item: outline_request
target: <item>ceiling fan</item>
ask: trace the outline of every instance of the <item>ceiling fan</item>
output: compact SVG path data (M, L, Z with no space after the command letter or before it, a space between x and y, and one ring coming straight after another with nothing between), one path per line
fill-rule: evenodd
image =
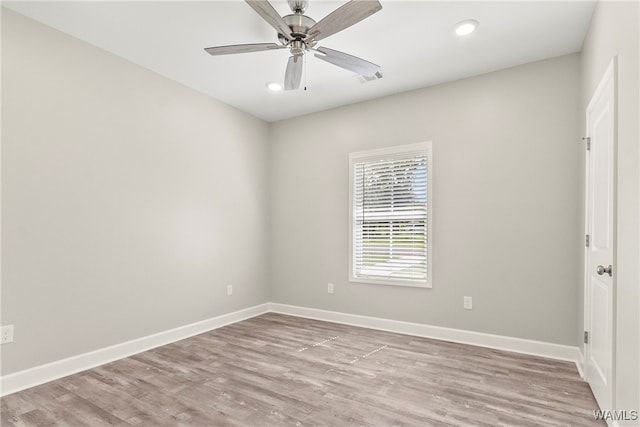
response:
M379 66L360 58L325 47L316 47L318 41L345 29L359 22L382 9L381 5L378 0L352 0L335 10L324 18L317 22L304 14L308 4L308 0L287 0L293 13L282 17L278 13L267 0L245 0L260 16L276 30L279 43L261 43L232 45L209 47L204 50L214 56L221 55L283 49L288 48L291 54L286 68L284 84L285 90L297 90L300 86L303 68L303 55L308 51L315 51L315 57L347 70L357 73L367 81L382 78Z

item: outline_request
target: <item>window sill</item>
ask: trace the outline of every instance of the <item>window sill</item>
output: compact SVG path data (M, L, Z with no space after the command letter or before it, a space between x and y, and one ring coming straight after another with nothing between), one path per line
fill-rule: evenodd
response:
M394 279L386 279L378 277L364 277L358 278L350 277L349 282L353 283L357 283L379 285L397 286L401 287L424 288L428 289L432 288L432 284L427 281L420 282L418 281L409 281Z

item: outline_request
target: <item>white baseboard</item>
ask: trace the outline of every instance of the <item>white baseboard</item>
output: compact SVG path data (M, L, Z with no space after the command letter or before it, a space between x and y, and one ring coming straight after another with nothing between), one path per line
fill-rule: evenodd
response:
M269 302L176 328L93 351L35 367L0 377L0 397L57 379L85 370L180 340L265 313L269 311Z
M278 313L326 321L370 328L380 330L428 338L473 345L514 352L573 362L577 364L581 358L577 347L490 334L478 332L392 320L303 307L274 303L270 303L270 311Z
M569 346L490 334L373 317L274 303L266 303L184 326L53 362L0 377L0 397L13 393L145 351L269 312L284 314L387 331L416 336L479 346L575 362L582 377L582 354L578 347Z

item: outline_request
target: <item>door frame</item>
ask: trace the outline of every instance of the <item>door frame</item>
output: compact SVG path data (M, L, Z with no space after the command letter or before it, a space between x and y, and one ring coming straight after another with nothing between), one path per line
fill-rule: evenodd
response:
M590 99L585 111L585 136L590 139L589 128L589 113L597 99L604 90L609 79L613 81L613 102L614 106L613 117L614 124L613 129L613 206L612 221L613 225L612 236L613 255L612 264L614 273L612 279L612 299L611 322L612 330L611 359L611 408L599 408L603 410L614 410L616 406L615 396L616 376L616 346L617 336L616 332L617 304L617 277L616 273L617 259L617 169L618 114L617 110L618 94L618 58L616 54L610 61ZM589 279L590 249L584 245L583 259L584 263L583 274L583 328L586 332L590 318L590 304ZM590 161L591 151L585 150L585 165L584 212L584 236L588 235L591 217L590 204L591 199L590 188ZM583 365L584 379L588 382L586 364L589 359L589 346L583 343Z

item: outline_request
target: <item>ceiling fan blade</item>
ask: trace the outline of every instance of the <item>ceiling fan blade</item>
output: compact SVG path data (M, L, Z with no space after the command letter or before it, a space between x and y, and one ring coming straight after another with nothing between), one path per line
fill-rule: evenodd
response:
M303 62L302 55L294 55L289 58L285 74L285 90L296 90L299 88L301 80L303 68Z
M205 51L211 55L222 55L242 53L254 52L286 48L288 46L285 46L273 43L258 43L254 44L244 44L234 45L218 46L205 48Z
M291 30L284 20L267 0L245 0L247 4L251 7L280 34L284 35L288 40L292 40L293 38Z
M324 47L313 49L321 54L316 53L315 57L345 69L356 73L368 78L367 80L370 80L374 78L381 78L380 66L372 63L360 58L338 51Z
M313 40L318 41L347 28L357 23L382 9L382 6L378 0L352 0L335 10L324 18L319 21L310 28L305 41Z

